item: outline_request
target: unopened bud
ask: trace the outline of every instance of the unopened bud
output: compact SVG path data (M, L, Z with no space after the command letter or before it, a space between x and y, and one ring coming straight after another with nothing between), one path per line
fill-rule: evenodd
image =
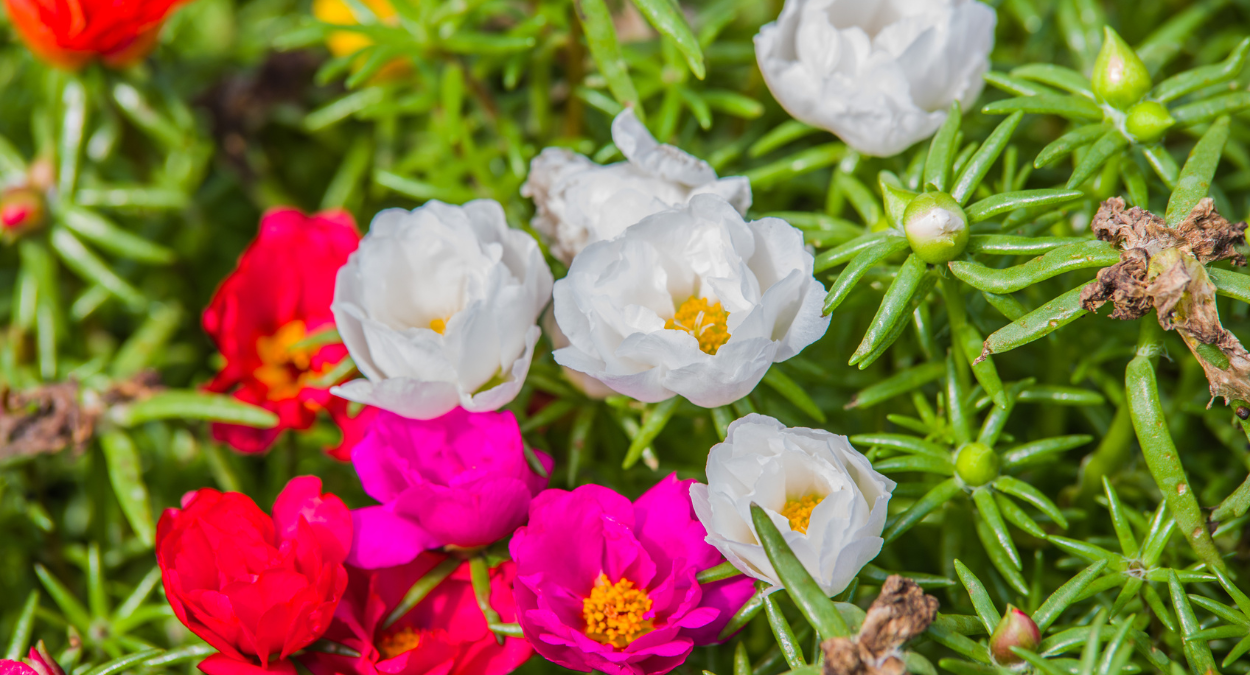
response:
M966 444L958 450L955 461L955 468L957 476L968 486L977 487L990 482L999 476L1000 460L996 452L986 444L974 442Z
M1094 93L1102 100L1117 108L1124 109L1139 101L1151 89L1151 79L1147 68L1131 47L1111 27L1104 27L1104 43L1096 59L1091 80Z
M962 208L950 195L940 192L928 192L916 196L907 207L903 216L904 230L911 249L924 262L932 264L943 264L953 259L963 251L968 241L968 219Z
M1160 138L1166 130L1176 123L1164 105L1155 101L1142 101L1132 106L1128 112L1126 123L1126 130L1137 141L1143 143L1152 143Z
M8 189L0 197L0 229L6 239L11 239L27 231L37 228L42 225L45 218L45 207L43 198L40 193L30 187L22 186Z
M1023 660L1012 651L1012 646L1031 651L1036 650L1041 638L1040 630L1030 616L1014 606L1008 605L1007 610L990 637L990 650L995 662L1000 665L1015 665Z
M35 647L30 647L29 656L26 660L27 665L39 675L66 675L59 664L49 654L42 640L40 640Z

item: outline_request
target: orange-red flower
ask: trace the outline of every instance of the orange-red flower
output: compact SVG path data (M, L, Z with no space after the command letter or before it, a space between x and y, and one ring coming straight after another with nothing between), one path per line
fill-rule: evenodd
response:
M341 343L305 348L296 345L307 337L335 326L330 309L337 271L356 248L360 238L351 215L343 211L330 211L308 216L292 208L278 208L265 213L256 239L241 256L237 268L223 281L203 315L203 325L226 360L225 366L206 387L212 391L233 393L236 398L266 408L279 416L279 426L265 430L229 424L214 424L214 437L243 452L264 452L284 429L309 429L319 411L327 411L343 431L343 442L330 453L344 461L375 410L368 407L355 417L348 415L348 402L330 395L332 372L348 354Z
M4 0L13 23L30 49L42 58L60 67L76 69L97 58L109 66L122 67L140 60L155 46L163 21L182 0Z

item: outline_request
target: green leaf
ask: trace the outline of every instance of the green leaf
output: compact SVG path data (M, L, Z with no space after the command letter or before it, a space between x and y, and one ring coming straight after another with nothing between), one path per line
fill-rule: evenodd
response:
M871 246L860 250L841 273L831 287L825 299L822 314L827 315L833 312L849 295L868 270L890 256L908 249L909 245L905 237L894 235L874 242Z
M900 322L906 322L910 315L909 311L913 297L920 289L923 281L928 272L928 265L913 252L904 262L895 278L887 290L873 319L860 344L852 355L848 365L857 365L870 354L878 349Z
M1022 561L1007 528L997 504L993 498L993 491L983 486L972 491L973 499L979 513L992 533L994 538L1007 555L1007 559L1014 568L1018 570L1022 569Z
M1012 293L1063 273L1080 269L1108 267L1120 261L1120 251L1110 243L1099 240L1090 240L1085 242L1063 246L1050 251L1021 265L1002 269L993 268L970 261L951 261L948 265L953 274L961 280L980 290L998 294Z
M924 456L949 462L951 454L948 450L932 442L917 437L901 434L877 433L856 435L849 437L851 442L862 446L891 448L916 455Z
M1051 64L1042 63L1020 66L1011 71L1011 76L1040 82L1092 100L1094 96L1089 80L1075 70Z
M1066 203L1085 196L1082 191L1069 189L1038 189L1001 193L983 199L969 206L965 211L971 223L980 222L1018 209L1048 207Z
M67 229L60 227L53 227L50 240L52 247L69 268L87 281L98 284L127 304L133 309L138 309L144 306L148 300L136 288L119 276L99 258L89 250Z
M967 591L979 618L985 627L987 635L993 633L1001 619L1001 615L997 610L985 587L972 571L967 568L962 562L957 559L953 563L961 582Z
M817 632L822 640L849 635L849 630L834 604L824 593L792 552L777 528L764 510L756 504L751 503L752 522L756 533L779 579L804 616Z
M112 361L110 372L115 379L124 379L132 377L153 364L153 359L162 355L165 346L179 327L180 322L184 315L179 306L153 303L148 316L140 326L118 350Z
M1199 67L1175 75L1158 84L1149 95L1151 99L1166 103L1198 90L1236 77L1241 71L1250 52L1250 38L1245 38L1236 46L1223 63Z
M278 424L277 416L269 411L226 395L184 390L165 390L146 399L123 405L115 406L111 409L110 416L114 422L123 427L133 427L153 420L170 419L197 419L262 428L272 428Z
M1002 153L1023 116L1022 111L1011 115L997 126L964 167L955 181L950 194L960 205L964 205L975 191L993 164Z
M692 73L701 81L705 76L705 69L702 51L698 42L677 5L669 0L631 0L641 13L658 32L672 39L684 57Z
M749 170L742 174L751 182L753 189L765 189L779 183L791 180L796 177L833 165L840 161L846 155L846 146L841 143L829 143L806 149L766 165Z
M986 114L1007 114L1017 112L1058 115L1071 119L1100 120L1104 117L1101 108L1091 100L1079 96L1049 95L1039 95L999 100L984 106L982 112Z
M104 433L100 437L100 442L106 461L110 480L119 503L137 538L147 546L154 544L155 527L149 503L148 490L142 478L141 467L137 450L130 437L120 430L116 429Z
M766 587L762 582L757 582L756 591L738 610L722 630L717 639L724 640L738 631L753 619L763 609Z
M846 409L869 407L916 389L928 383L939 379L945 375L945 364L940 361L933 361L909 368L877 382L857 392L845 406Z
M1056 505L1039 490L1028 483L1010 476L1001 476L994 481L993 486L998 490L1004 493L1020 499L1028 503L1044 513L1062 528L1067 529L1068 525L1066 519Z
M1081 305L1080 295L1084 287L1078 287L1060 296L993 333L985 340L982 353L987 355L1006 352L1034 341L1066 325L1088 313Z
M1180 173L1177 186L1169 199L1165 216L1167 226L1174 227L1184 220L1201 199L1207 196L1225 144L1229 136L1229 118L1223 117L1210 127L1191 151L1189 157Z
M1122 151L1129 143L1129 139L1117 129L1111 129L1101 136L1084 155L1078 163L1066 184L1066 188L1073 189L1079 186L1092 176L1110 159Z
M1061 159L1079 148L1095 141L1104 136L1107 130L1104 124L1098 123L1078 127L1064 134L1044 147L1037 156L1034 162L1034 168L1041 168L1049 165Z
M60 98L62 113L58 152L59 166L57 172L57 188L59 193L65 195L73 194L78 174L78 168L88 108L87 94L83 85L75 76L66 77Z
M770 130L748 148L747 155L752 158L758 158L794 141L812 134L821 132L821 130L796 120L787 120Z
M808 415L821 424L825 424L827 420L825 415L802 387L782 371L775 363L764 375L763 382Z
M67 588L42 565L37 563L34 567L36 575L47 592L60 609L66 620L81 632L86 632L91 624L91 617L87 610L77 599L71 591Z
M1175 571L1169 571L1169 589L1180 626L1183 639L1183 650L1193 672L1200 673L1214 673L1216 669L1213 655L1206 641L1195 637L1200 628L1192 608Z
M956 149L956 139L962 119L959 103L957 101L951 104L946 120L933 137L926 159L924 170L922 187L926 189L931 188L941 192L946 192Z
M575 6L584 30L591 55L614 97L621 105L633 107L640 120L644 118L639 97L628 71L628 67L622 54L611 15L604 0L576 0Z
M984 74L983 79L988 83L1001 90L1018 97L1055 96L1061 96L1060 92L1048 87L1034 82L995 71L991 71Z
M1227 0L1208 0L1189 5L1185 10L1176 13L1150 33L1137 47L1136 52L1152 73L1156 72L1178 54L1195 30L1208 20L1213 14L1227 4Z
M22 658L26 653L30 642L35 614L39 604L40 595L38 590L32 590L26 599L15 623L3 658L11 661Z
M849 261L864 251L870 249L882 241L903 237L898 231L882 231L862 234L844 243L824 251L815 258L814 273L820 273Z
M1037 610L1033 612L1032 618L1043 635L1047 629L1080 595L1091 581L1102 573L1108 564L1106 560L1098 560L1068 581L1048 597Z
M764 597L765 612L777 644L788 666L793 670L807 665L800 646L792 628L786 620L775 600L775 594Z
M742 574L731 562L724 562L711 568L706 569L699 572L696 579L698 583L703 584L711 583L725 579L736 577Z
M175 258L173 251L163 246L153 243L142 237L132 234L96 212L80 207L66 204L58 210L59 221L75 234L86 239L102 249L119 256L142 262L157 264L167 264Z
M632 439L622 466L623 469L630 469L642 456L643 452L663 429L682 399L678 396L674 396L656 404L650 405L643 417L642 424L637 434Z
M382 624L383 629L388 628L407 614L444 580L461 565L461 561L455 557L451 557L444 560L420 577L406 593L403 598Z
M1067 435L1040 440L1020 445L1003 454L1003 469L1016 469L1053 459L1053 455L1084 445L1093 440L1093 436L1085 435Z
M83 675L112 675L129 669L162 653L161 649L146 649L138 652L114 659L86 671Z
M1147 356L1139 355L1130 361L1126 373L1127 398L1134 427L1148 468L1163 495L1169 511L1174 515L1182 532L1193 534L1186 537L1196 554L1212 569L1225 569L1225 563L1207 528L1206 516L1201 510L1182 465L1168 428L1160 399L1153 365Z
M934 510L962 492L962 487L958 479L952 477L940 483L924 495L887 527L883 537L886 544L892 542Z

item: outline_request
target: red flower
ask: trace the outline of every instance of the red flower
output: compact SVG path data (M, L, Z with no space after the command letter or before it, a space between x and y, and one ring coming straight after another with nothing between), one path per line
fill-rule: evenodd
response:
M44 59L61 67L75 69L98 57L107 65L117 67L129 65L142 59L155 45L163 22L181 0L4 0L11 20L31 50Z
M227 362L207 388L212 391L233 393L236 398L265 408L279 415L279 425L272 429L257 429L237 425L214 424L213 436L243 452L264 452L284 429L308 429L321 409L327 411L343 431L343 443L330 454L347 461L352 446L377 410L367 408L354 418L348 415L348 401L331 396L328 383L318 382L348 355L342 343L307 349L290 348L311 334L334 327L331 305L337 272L356 248L360 238L351 215L343 211L331 211L309 216L289 207L268 211L262 218L258 236L241 256L237 268L223 281L203 315L203 325Z
M506 638L500 646L476 603L467 562L460 565L450 576L435 587L420 603L388 628L382 625L415 582L446 559L445 555L427 552L405 565L371 571L348 567L349 586L325 638L359 652L359 657L307 651L300 659L316 675L506 675L528 659L533 650L523 638ZM491 605L505 623L515 621L515 605L511 591L516 567L509 560L490 570Z
M349 580L343 562L350 548L352 529L350 512L337 496L321 493L321 481L313 476L293 478L275 501L272 520L244 494L202 489L185 495L180 509L167 509L157 525L156 554L168 600L180 622L219 651L198 665L207 675L256 675L275 672L292 675L296 672L288 656L318 639L328 627Z

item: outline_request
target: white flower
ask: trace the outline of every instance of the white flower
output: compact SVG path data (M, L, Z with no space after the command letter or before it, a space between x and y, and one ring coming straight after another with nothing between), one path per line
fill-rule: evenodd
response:
M562 370L566 379L589 398L602 400L616 393L599 381L583 373L562 366ZM568 338L564 335L555 319L554 308L549 308L542 316L540 325L550 341L554 349L561 349L570 345Z
M875 156L892 156L934 133L945 119L951 102L958 100L965 110L979 96L993 43L996 16L992 9L976 0L786 0L778 21L765 25L755 37L757 62L776 100L796 119L833 132L856 151Z
M874 470L867 458L853 448L844 436L807 428L787 428L772 417L751 414L730 424L726 440L710 449L706 469L708 484L692 484L691 495L695 513L708 532L707 542L718 549L733 566L745 574L772 584L775 590L782 585L756 535L750 511L753 501L765 510L799 560L829 597L844 590L858 572L880 553L888 503L896 483Z
M825 289L812 275L814 263L799 231L776 217L747 223L729 203L714 195L695 195L687 206L651 215L612 240L591 244L574 259L567 276L556 283L554 297L555 318L571 345L553 352L557 363L592 376L614 390L644 402L656 402L680 394L699 406L724 406L746 395L758 384L772 363L790 358L824 334L830 319L820 315Z
M460 406L470 411L493 411L514 399L524 382L540 332L536 322L551 293L553 280L536 241L528 234L508 227L501 206L493 200L474 200L461 207L434 201L412 211L390 209L377 214L355 253L338 273L332 308L341 337L365 379L354 380L331 390L337 396L383 408L410 418L431 419Z
M744 215L751 204L750 184L744 176L718 179L714 170L705 162L669 145L659 144L637 118L632 109L627 108L614 119L612 126L613 141L628 161L603 166L565 148L549 147L533 159L527 180L520 193L534 200L537 211L532 226L547 238L554 256L567 264L588 244L612 238L643 218L659 211L686 204L694 194L717 193Z

